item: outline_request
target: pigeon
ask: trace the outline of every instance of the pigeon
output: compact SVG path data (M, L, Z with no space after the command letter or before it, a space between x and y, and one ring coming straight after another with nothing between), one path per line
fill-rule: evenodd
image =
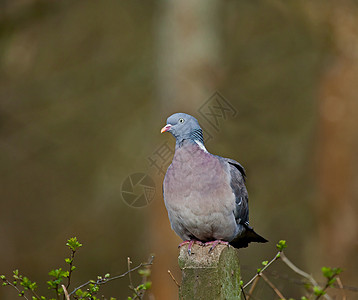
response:
M176 113L167 118L167 124L161 129L161 133L169 132L176 138L175 152L171 163L166 172L163 183L163 197L172 229L183 241L178 247L189 243L188 250L190 255L193 244L211 245L209 252L219 244L231 245L236 248L245 248L251 242L266 243L266 239L256 233L249 224L248 192L245 186L246 174L242 165L235 160L211 154L204 146L203 133L197 119L190 115L183 113Z

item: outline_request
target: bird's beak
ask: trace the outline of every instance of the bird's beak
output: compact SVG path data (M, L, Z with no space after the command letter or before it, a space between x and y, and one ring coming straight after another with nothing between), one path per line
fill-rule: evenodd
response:
M173 126L170 124L165 125L161 130L161 133L165 132L169 130L171 130L169 129Z

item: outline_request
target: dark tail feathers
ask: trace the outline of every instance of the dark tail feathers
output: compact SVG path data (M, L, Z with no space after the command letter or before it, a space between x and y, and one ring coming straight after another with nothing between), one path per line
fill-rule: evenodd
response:
M252 242L265 243L269 241L267 240L255 232L252 227L246 226L246 231L242 234L244 235L239 236L229 243L231 245L236 248L246 248L250 242Z

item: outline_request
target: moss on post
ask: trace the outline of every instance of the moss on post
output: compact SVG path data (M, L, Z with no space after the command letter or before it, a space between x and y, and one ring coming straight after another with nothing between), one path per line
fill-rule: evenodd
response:
M225 299L229 300L234 299L241 299L240 281L241 279L238 252L234 247L223 245L217 245L213 251L209 253L210 246L205 247L194 244L192 248L192 254L188 256L188 245L182 246L180 252L178 260L182 273L182 282L179 293L179 300L208 299L216 299L218 300Z

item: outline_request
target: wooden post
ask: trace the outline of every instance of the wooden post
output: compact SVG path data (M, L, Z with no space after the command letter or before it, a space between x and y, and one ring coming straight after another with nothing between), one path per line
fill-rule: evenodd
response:
M209 253L210 246L200 246L195 244L192 248L192 253L189 257L188 250L188 244L181 247L178 260L182 273L182 281L179 293L179 300L207 299L226 300L236 299L241 299L241 295L240 282L241 278L238 251L234 247L223 245L217 245L213 251Z

